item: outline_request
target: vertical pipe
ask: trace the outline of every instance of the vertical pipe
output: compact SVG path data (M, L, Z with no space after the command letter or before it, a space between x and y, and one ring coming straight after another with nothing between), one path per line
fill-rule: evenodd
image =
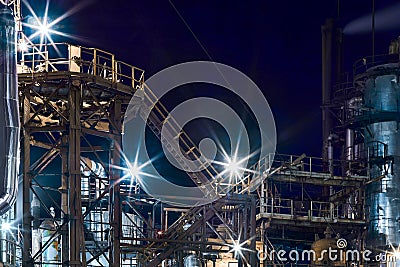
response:
M260 266L263 267L264 267L264 261L266 253L267 253L265 243L266 245L265 234L266 224L263 219L261 222L260 227L260 236L261 248L261 252L263 253L259 254L257 252L257 256L261 255L260 260Z
M354 160L354 130L350 129L346 129L346 143L345 141L346 147L346 159L349 161Z
M111 69L112 73L111 78L112 76L112 82L116 82L116 68L115 59L115 55L112 55L111 58Z
M151 233L150 232L151 236L149 237L154 238L156 237L156 230L155 232L156 224L156 208L159 203L158 199L154 204L152 208L152 212Z
M164 229L164 215L163 204L161 201L160 206L160 229L166 231L166 229Z
M375 0L372 0L372 14L371 19L372 19L371 23L372 39L372 62L374 65L375 59Z
M333 152L334 154L333 147L333 137L334 136L330 135L328 137L328 160L329 168L329 172L332 176L334 174L333 157Z
M164 231L166 231L168 230L168 210L165 210L165 220L164 224L165 222Z
M95 48L93 51L93 75L97 76L97 51Z
M322 122L323 144L323 148L322 155L325 162L328 160L328 137L330 133L332 126L332 119L328 109L326 106L328 105L331 99L332 70L332 41L333 23L333 19L328 19L321 29L322 33L322 102L323 106L322 111Z
M343 65L343 34L342 29L338 28L336 29L335 44L335 53L336 57L335 64L335 73L336 77L335 81L337 85L338 84L344 82L343 77L342 79ZM346 82L348 82L347 79Z

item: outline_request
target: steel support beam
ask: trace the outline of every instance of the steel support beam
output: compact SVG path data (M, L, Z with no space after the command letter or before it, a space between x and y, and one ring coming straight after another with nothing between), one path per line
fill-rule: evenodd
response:
M29 88L24 88L23 107L22 117L23 133L23 196L23 241L24 239L23 248L23 267L33 267L32 252L32 232L31 228L32 220L31 209L30 188L31 184L30 161L30 131L28 126L26 125L29 120L30 116L30 100L29 102L30 95Z
M69 266L69 246L68 223L69 219L68 202L68 190L69 186L68 179L68 136L64 136L62 139L61 150L61 159L62 163L61 169L62 173L61 180L61 186L60 190L61 194L61 202L62 216L63 226L61 230L61 258L62 266Z
M112 229L111 244L110 266L115 267L120 267L120 241L122 237L122 220L121 201L119 181L121 171L116 168L111 167L114 166L121 166L121 155L119 149L121 147L122 135L122 124L121 101L116 99L113 104L111 111L111 119L113 123L110 123L110 131L114 136L112 141L112 146L110 158L111 158L110 181L111 188L110 193L110 210L112 211L111 222Z
M257 258L257 253L252 253L257 251L256 250L256 212L257 214L256 207L256 201L255 197L251 197L250 212L250 250L252 251L250 254L250 258L249 260L250 266L258 267L260 262Z
M69 229L69 266L74 267L83 266L81 259L81 251L85 252L83 247L81 250L82 238L83 240L83 228L81 204L81 183L80 160L80 138L81 134L80 117L80 113L81 101L80 97L81 93L79 87L71 85L69 89L69 96L68 100L70 117L69 115L69 136L68 159L69 193L68 191L69 211L70 216Z

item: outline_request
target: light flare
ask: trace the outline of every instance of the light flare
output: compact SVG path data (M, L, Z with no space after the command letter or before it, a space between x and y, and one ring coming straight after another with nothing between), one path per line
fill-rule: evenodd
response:
M232 249L228 251L231 253L234 253L234 257L236 258L240 257L244 262L247 265L245 266L250 266L244 254L246 252L255 253L255 251L248 248L246 246L251 243L255 236L251 237L250 238L243 241L240 240L241 233L239 234L239 238L236 240L231 236L229 232L228 232L231 242L227 243L226 245Z
M392 243L390 243L390 248L391 246L392 250L393 251L389 252L396 260L400 260L400 245L396 248L394 247Z
M83 38L78 36L66 33L61 32L52 28L65 19L76 13L93 2L94 1L82 1L78 4L74 6L63 14L53 20L50 20L48 12L49 10L50 0L46 0L46 5L43 17L40 19L27 0L23 0L23 2L27 8L33 18L33 22L31 23L23 22L22 25L32 29L36 30L34 33L27 37L30 40L34 39L34 38L39 36L40 42L40 50L43 45L47 45L47 41L59 54L59 52L51 36L52 35L57 35L69 38L79 40L84 40Z
M223 169L219 174L219 177L225 178L226 180L226 176L229 180L229 183L238 183L242 181L245 177L244 176L245 173L257 173L257 172L251 169L245 167L245 166L250 158L256 154L256 152L241 158L237 155L237 151L236 150L232 156L231 156L223 149L221 149L223 153L225 162L216 161L212 162L214 163L223 167L224 167L224 171Z

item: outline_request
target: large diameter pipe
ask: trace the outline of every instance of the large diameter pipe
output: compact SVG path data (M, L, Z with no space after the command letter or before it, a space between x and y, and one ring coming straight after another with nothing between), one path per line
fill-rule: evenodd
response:
M17 174L19 167L19 133L20 129L19 116L16 59L16 35L14 18L10 9L7 7L0 9L0 93L1 98L0 111L0 140L1 144L0 149L0 215L9 210L16 200L17 190Z

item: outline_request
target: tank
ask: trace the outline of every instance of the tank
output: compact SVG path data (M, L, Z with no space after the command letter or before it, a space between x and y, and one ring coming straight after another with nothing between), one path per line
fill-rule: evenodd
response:
M337 267L342 266L346 266L346 261L345 252L341 252L337 245L338 239L332 237L332 231L328 226L324 233L325 234L325 238L317 240L311 245L311 250L315 252L315 259L311 261L311 267L331 267L335 266ZM329 256L329 250L336 250L336 253L332 253L332 257ZM334 257L338 258L336 260L332 260L336 258Z
M19 116L16 59L16 39L15 22L11 11L7 6L0 9L0 75L0 93L1 97L0 112L0 141L2 145L0 148L0 214L4 214L15 203L17 192L17 172L19 168L19 133L20 129Z
M202 267L201 262L196 255L189 255L185 257L184 262L184 267Z
M389 64L376 67L367 71L367 79L365 84L364 103L364 107L370 120L364 130L365 146L368 150L368 158L370 162L370 168L371 178L384 177L369 184L366 189L366 209L368 216L368 232L366 242L368 248L375 250L385 250L391 245L397 248L400 243L400 141L400 136L398 119L400 100L400 88L398 78L398 74L400 69L398 64Z

